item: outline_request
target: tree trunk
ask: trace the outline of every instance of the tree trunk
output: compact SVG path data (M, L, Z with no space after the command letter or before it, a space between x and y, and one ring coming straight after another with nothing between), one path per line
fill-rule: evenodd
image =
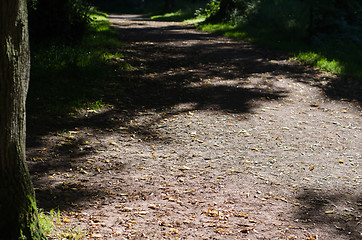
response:
M164 5L165 3L164 8L164 12L168 13L172 11L173 9L173 0L165 0Z
M25 161L25 102L28 88L30 64L30 58L28 36L28 26L27 17L26 0L0 0L0 239L16 240L19 239L46 239L41 230L39 223L34 191L27 168Z

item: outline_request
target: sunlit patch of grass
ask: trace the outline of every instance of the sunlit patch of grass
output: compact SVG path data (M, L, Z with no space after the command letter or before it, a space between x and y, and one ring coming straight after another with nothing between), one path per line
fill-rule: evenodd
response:
M343 73L343 67L340 62L333 59L332 60L328 60L327 58L320 54L315 52L302 52L296 55L296 59L310 65L316 66L324 70L328 71L332 73L341 74Z
M184 16L185 13L180 10L179 11L170 13L168 13L161 15L156 15L151 17L151 19L161 20L170 21L179 21L183 20Z
M200 29L204 31L215 33L226 34L232 34L236 27L230 24L218 23L220 24L203 24L199 25L199 29Z
M193 11L178 10L178 11L170 13L163 14L161 15L157 15L151 16L151 19L156 20L164 21L179 22L200 22L200 18L195 18L194 13Z
M39 213L39 218L40 224L43 230L45 235L50 239L56 239L61 240L65 239L78 240L86 238L87 232L80 229L66 226L66 222L63 221L62 218L61 214L59 210L53 210L53 209L48 213L43 212L45 211L40 210Z
M204 16L197 16L197 17L189 19L187 19L184 21L185 23L197 25L205 21L206 19L206 17Z
M78 113L82 111L82 110L91 111L96 111L104 109L111 109L112 107L112 106L104 102L102 98L101 99L90 101L83 101L74 102L72 105L72 111L70 112L76 112Z
M163 21L184 22L186 22L192 24L198 23L205 20L205 16L195 16L195 12L199 9L203 7L205 7L205 5L207 1L175 1L174 3L175 7L173 8L176 10L170 13L155 14L151 14L151 19Z

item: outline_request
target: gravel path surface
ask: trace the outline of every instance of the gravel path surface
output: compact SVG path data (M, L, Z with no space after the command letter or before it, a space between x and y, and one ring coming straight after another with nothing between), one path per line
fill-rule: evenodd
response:
M109 109L88 112L78 119L67 121L66 125L41 135L34 130L37 141L28 147L28 159L40 206L46 210L58 206L65 216L64 224L87 230L86 238L99 239L333 239L362 239L362 167L362 152L361 111L359 102L328 96L324 87L337 77L299 65L282 54L265 50L246 43L198 31L186 24L154 21L140 15L110 15L110 20L123 36L125 60L133 66L116 80L105 92L105 100L110 93L121 92L126 97Z

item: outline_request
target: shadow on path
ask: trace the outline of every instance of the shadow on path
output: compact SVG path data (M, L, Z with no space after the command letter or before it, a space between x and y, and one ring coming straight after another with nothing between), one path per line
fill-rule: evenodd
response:
M299 210L295 214L296 221L300 221L314 228L316 227L330 231L336 232L336 235L347 236L351 239L360 239L361 237L360 228L359 228L361 217L362 196L350 193L346 193L342 191L339 193L334 192L330 193L323 191L316 191L308 190L301 193L296 197L301 203Z

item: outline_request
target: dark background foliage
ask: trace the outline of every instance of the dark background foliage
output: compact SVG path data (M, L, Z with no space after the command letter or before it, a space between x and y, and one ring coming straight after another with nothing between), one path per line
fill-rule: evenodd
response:
M333 38L338 41L342 41L346 40L359 42L362 38L362 6L359 0L320 0L316 1L308 0L211 0L206 11L208 14L208 21L213 22L223 21L227 23L231 21L237 24L250 24L256 26L262 26L262 28L270 28L277 32L289 32L296 37L317 41L321 41L333 35Z
M31 42L45 41L54 40L54 39L66 42L74 42L79 41L82 37L89 20L88 13L91 7L91 2L88 0L28 0L29 12L29 27Z

